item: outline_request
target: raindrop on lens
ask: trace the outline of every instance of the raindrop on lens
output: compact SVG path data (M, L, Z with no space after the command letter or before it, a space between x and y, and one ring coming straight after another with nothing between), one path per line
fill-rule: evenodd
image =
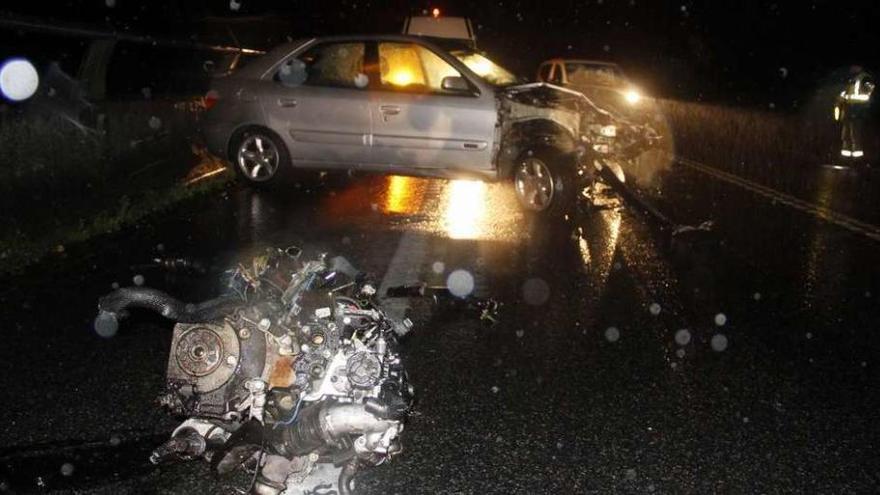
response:
M0 92L3 96L12 101L22 101L28 99L36 93L39 85L39 76L37 70L30 61L18 58L7 61L0 68Z
M432 265L432 271L436 274L442 274L445 270L445 264L441 261L435 261Z
M649 307L649 312L654 316L656 316L660 314L661 310L661 306L657 303L652 303Z
M721 352L727 349L728 344L728 340L726 336L722 334L716 334L711 338L710 344L713 350L717 352Z
M686 329L679 329L675 334L675 341L678 345L683 346L687 345L691 340L691 333Z
M727 318L725 314L723 313L719 313L714 316L714 321L717 326L723 326L726 324Z
M139 274L138 274L133 277L133 281L134 285L138 286L142 286L145 282L145 279L143 275Z
M454 296L461 298L465 298L473 292L474 288L474 277L467 271L462 269L458 269L450 273L450 274L447 278L446 283L449 290Z
M525 282L522 288L523 298L527 304L535 306L542 305L549 299L550 293L549 285L543 280L539 278L531 278Z
M162 127L161 126L162 124L161 119L155 116L152 116L149 120L148 122L149 126L152 130L157 130Z
M69 463L63 463L60 469L61 474L66 477L72 476L73 472L74 472L74 468L73 464Z
M617 328L612 326L607 328L605 332L605 338L610 342L614 342L618 341L620 337L620 333Z

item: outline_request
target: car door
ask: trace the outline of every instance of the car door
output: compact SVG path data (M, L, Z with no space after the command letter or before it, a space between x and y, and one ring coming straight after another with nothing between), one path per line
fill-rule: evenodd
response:
M263 106L268 126L280 134L288 145L292 161L299 166L333 168L359 166L369 160L370 111L369 107L368 78L363 69L366 44L362 41L317 42L302 53L283 62L271 76L271 89L262 96Z
M378 79L371 90L370 109L373 125L371 160L376 167L388 169L444 169L451 172L486 171L492 168L492 155L497 113L494 95L487 91L479 92L475 85L469 91L454 91L442 88L445 77L462 77L462 73L448 61L427 47L416 43L403 41L377 41Z

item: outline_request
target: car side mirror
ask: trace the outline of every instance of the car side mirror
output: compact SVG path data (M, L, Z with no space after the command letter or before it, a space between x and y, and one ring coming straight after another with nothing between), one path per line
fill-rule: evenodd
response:
M443 90L461 93L467 93L471 92L471 88L467 80L459 76L447 76L442 79L441 83L441 87Z

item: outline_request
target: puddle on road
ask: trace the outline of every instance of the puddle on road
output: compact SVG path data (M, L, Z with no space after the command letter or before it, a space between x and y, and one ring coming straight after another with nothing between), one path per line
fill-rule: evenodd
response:
M526 219L520 211L511 189L505 184L466 180L450 180L430 179L400 176L373 177L350 184L335 194L324 199L320 208L320 217L334 223L345 223L367 222L386 223L390 218L397 228L459 240L515 241L525 236Z

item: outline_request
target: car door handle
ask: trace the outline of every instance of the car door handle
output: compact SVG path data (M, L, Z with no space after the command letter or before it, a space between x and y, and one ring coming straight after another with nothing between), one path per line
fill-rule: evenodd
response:
M282 107L296 107L297 105L297 100L293 98L279 98L277 101L278 105Z
M401 110L400 107L392 105L381 105L379 108L381 113L386 116L399 114Z

